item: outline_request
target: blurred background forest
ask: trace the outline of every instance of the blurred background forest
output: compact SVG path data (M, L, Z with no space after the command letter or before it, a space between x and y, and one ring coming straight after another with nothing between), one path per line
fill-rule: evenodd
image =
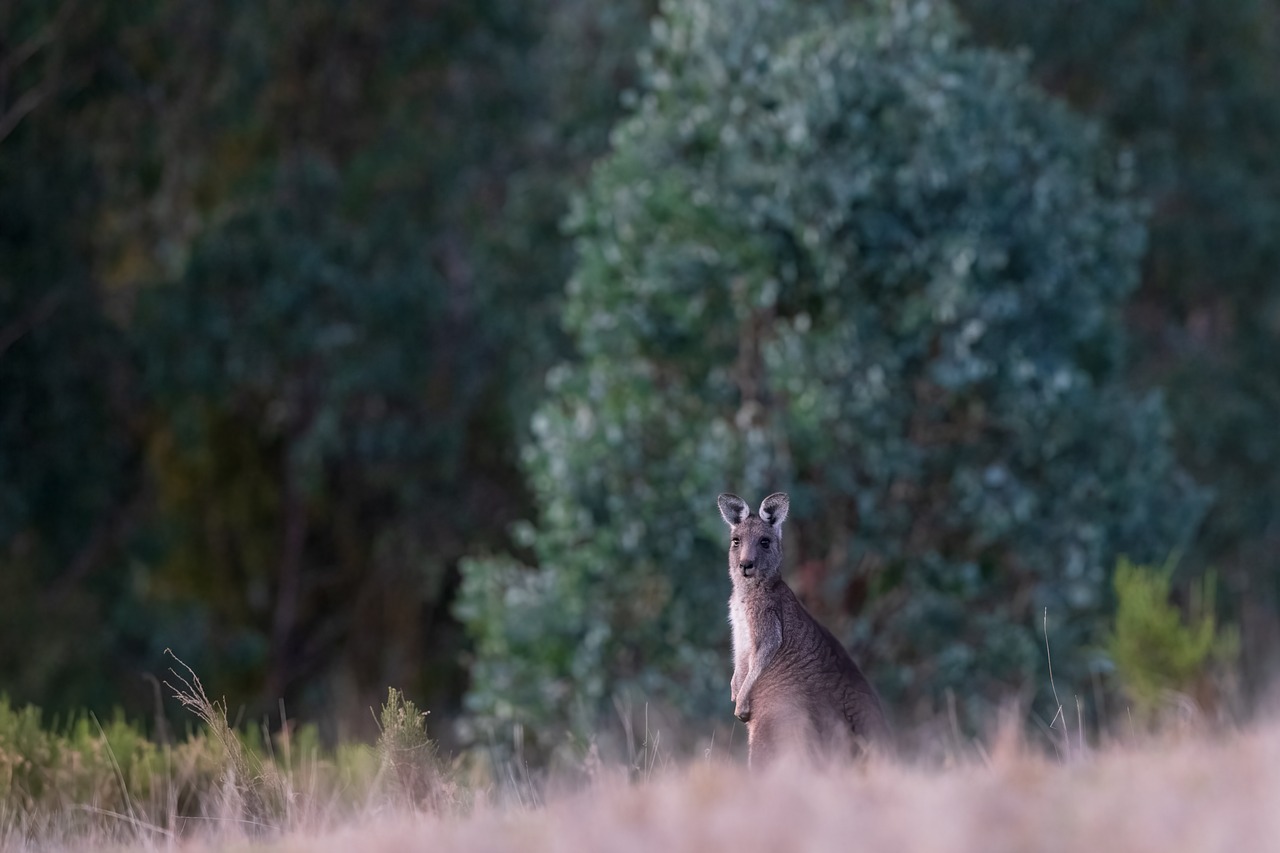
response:
M728 719L727 588L716 493L792 492L791 579L806 601L868 665L901 720L926 719L956 699L971 715L1005 694L1029 697L1044 687L1042 614L1049 607L1056 673L1091 697L1112 688L1106 640L1116 609L1111 576L1120 557L1175 566L1172 597L1185 606L1210 579L1219 617L1237 627L1245 698L1269 682L1280 645L1280 4L1273 0L856 2L693 0L662 10L647 0L401 0L196 3L178 0L9 0L0 6L0 694L62 713L77 707L152 715L170 647L251 719L287 710L338 731L369 728L369 711L394 684L470 738L524 724L543 732L586 731L621 698Z

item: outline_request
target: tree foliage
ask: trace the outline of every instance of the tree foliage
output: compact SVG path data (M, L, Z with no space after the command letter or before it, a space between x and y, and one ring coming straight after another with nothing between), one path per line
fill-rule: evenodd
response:
M162 517L174 525L173 542L153 581L162 600L198 596L208 615L202 646L234 671L265 674L268 695L292 693L298 679L314 676L319 662L344 657L332 647L354 631L378 632L372 609L396 624L414 619L422 597L438 596L450 552L459 547L446 525L466 509L456 504L467 488L457 478L477 404L474 378L459 367L479 353L452 340L445 290L401 226L375 220L362 227L343 216L330 173L303 169L196 242L183 279L145 294L135 324L143 342L144 384L162 414L150 446ZM378 672L376 657L361 664Z
M1280 105L1273 82L1280 76L1280 8L1264 0L1163 3L1135 0L1086 5L1059 0L1031 5L993 0L958 0L978 35L997 44L1027 49L1037 80L1096 117L1134 153L1136 190L1149 201L1151 244L1143 265L1143 283L1129 315L1137 343L1133 375L1166 387L1178 450L1198 479L1212 488L1216 499L1188 563L1222 566L1230 609L1241 619L1246 663L1256 685L1265 682L1275 663L1280 582L1273 557L1280 514L1280 459L1273 436L1280 409L1280 390L1271 377L1280 325L1276 230L1280 223Z
M706 714L724 712L723 538L710 501L719 490L792 490L791 575L807 601L869 663L904 716L926 715L939 690L978 698L1040 682L1039 607L1050 606L1055 659L1079 672L1113 595L1107 578L1116 552L1156 563L1185 541L1187 579L1207 564L1222 566L1221 616L1238 617L1247 682L1261 684L1280 642L1277 516L1275 224L1280 220L1280 126L1276 4L957 0L972 43L936 4L711 0L666 10L639 61L656 0L408 0L182 3L165 0L15 0L0 4L0 686L19 702L152 714L162 648L179 647L250 719L279 710L371 727L367 709L395 682L448 719L471 675L477 720L588 724L620 692ZM1170 445L1217 497L1204 523L1168 452ZM606 146L621 103L632 112L569 222L569 198ZM515 554L472 564L461 604L473 647L450 612L466 553ZM1028 77L1099 123L1085 124L1031 89ZM1122 387L1165 391L1173 430L1155 400ZM978 42L1024 52L1018 61L973 48Z
M579 261L569 287L564 318L581 358L556 372L525 460L540 516L525 532L537 569L499 558L467 563L459 610L477 643L469 708L485 724L529 723L537 730L591 726L614 694L632 692L700 715L726 709L725 577L715 493L790 490L795 527L787 538L793 578L805 600L868 662L891 703L908 718L930 714L949 689L980 703L1039 685L1041 656L1035 624L1045 606L1061 621L1062 674L1083 676L1089 639L1104 623L1115 554L1161 557L1193 531L1203 500L1175 465L1159 400L1131 394L1124 384L1122 307L1138 281L1144 229L1125 193L1129 166L1110 157L1095 129L1031 86L1023 62L966 44L945 5L887 1L852 14L838 5L702 1L666 8L646 64L646 92L574 212Z
M128 388L125 338L110 320L108 298L95 274L92 232L103 190L89 153L77 140L90 128L83 105L110 90L98 75L104 61L95 46L117 32L119 8L107 2L76 16L70 4L21 1L0 8L0 684L17 696L40 697L51 704L104 700L112 693L119 674L109 650L136 637L119 619L129 580L127 573L105 578L95 573L137 514L129 497L137 482L130 418L134 402ZM78 625L85 635L66 629Z
M519 154L538 145L540 94L527 80L539 60L535 11L501 2L453 6L439 16L432 5L314 3L288 14L252 3L238 7L221 54L209 57L208 75L222 82L195 111L190 128L214 127L213 145L195 135L178 138L191 152L198 178L180 185L203 209L166 284L143 292L135 323L142 377L155 416L147 442L161 546L148 578L157 600L178 613L194 607L206 660L188 651L200 667L273 707L279 696L363 713L362 699L390 682L420 685L434 703L446 703L459 692L458 636L446 612L459 554L487 543L495 547L524 495L514 465L514 413L527 403L519 375L537 373L550 347L543 303L554 290L559 248L521 239L556 211L529 211L506 230L485 225L506 219L507 191L519 183Z
M460 553L499 545L525 500L515 441L560 341L555 304L570 253L556 230L574 177L604 140L645 13L638 1L605 12L568 0L462 3L224 3L216 9L164 2L104 3L85 11L69 0L22 0L0 10L0 394L0 638L0 679L21 700L149 710L152 697L136 671L160 668L160 650L173 644L255 714L279 707L369 722L366 707L391 682L413 686L439 709L461 692L460 636L448 612ZM566 50L556 34L578 39Z

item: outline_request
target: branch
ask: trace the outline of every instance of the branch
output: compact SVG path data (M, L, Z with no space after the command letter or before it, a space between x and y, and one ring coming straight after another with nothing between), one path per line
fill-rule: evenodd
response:
M55 20L44 27L36 34L13 49L0 63L0 79L6 78L29 60L38 52L45 47L53 43L61 21Z
M103 563L105 557L127 537L138 522L143 505L141 495L135 495L130 501L107 512L98 522L87 540L61 575L52 582L44 593L46 600L52 602L61 599Z
M0 64L0 101L7 100L7 89L10 80L17 70L47 48L52 48L53 54L47 63L48 69L43 80L19 96L14 104L0 113L0 143L13 132L23 119L58 90L60 84L64 47L59 41L67 23L71 18L79 0L64 0L53 19L36 33L10 51L5 51ZM3 39L0 39L0 47L4 47Z
M56 77L55 77L24 93L12 107L0 116L0 143L18 126L22 120L45 100L56 88Z
M66 288L58 288L48 293L22 316L0 329L0 358L15 343L35 328L49 319L66 299ZM0 134L1 140L4 134Z

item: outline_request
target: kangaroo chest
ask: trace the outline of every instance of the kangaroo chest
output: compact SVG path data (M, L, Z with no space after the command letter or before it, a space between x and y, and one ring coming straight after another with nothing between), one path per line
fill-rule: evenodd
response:
M760 643L763 633L772 633L782 628L787 621L786 603L775 591L748 587L735 589L729 601L729 619L731 626L735 658L752 653ZM787 648L789 637L784 629L783 634L783 649Z
M751 626L745 599L736 589L730 598L729 607L729 621L731 626L732 642L735 657L749 652L753 645L751 635Z

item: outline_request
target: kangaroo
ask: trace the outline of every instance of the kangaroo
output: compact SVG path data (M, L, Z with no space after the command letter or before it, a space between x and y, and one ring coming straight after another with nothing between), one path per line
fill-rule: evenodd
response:
M741 497L725 493L718 497L719 512L732 530L728 561L733 590L728 604L735 664L730 687L736 716L749 727L749 765L755 768L785 752L801 750L815 758L839 755L846 747L854 755L871 745L888 745L889 731L879 696L839 641L809 614L781 577L782 525L789 511L789 495L777 492L765 498L755 516Z

